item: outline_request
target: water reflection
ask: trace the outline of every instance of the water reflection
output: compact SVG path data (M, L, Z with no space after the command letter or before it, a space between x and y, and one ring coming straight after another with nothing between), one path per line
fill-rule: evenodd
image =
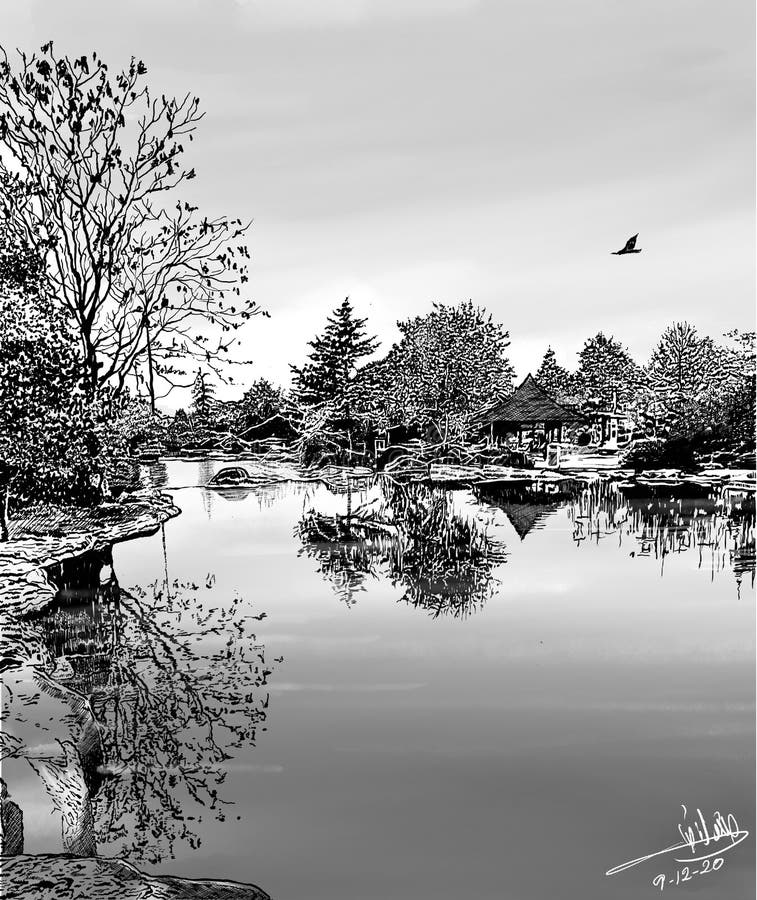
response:
M523 484L510 487L493 485L476 489L476 496L479 502L491 508L496 508L503 511L521 540L525 539L531 531L543 529L549 517L558 509L577 496L581 488L578 482L565 482L558 485L542 486Z
M222 506L224 502L237 503L252 498L259 509L271 508L279 501L288 496L311 492L313 487L305 483L299 483L283 481L277 481L268 484L264 483L248 486L215 485L211 486L204 485L201 489L203 498L203 506L209 519L213 518L216 502L220 500Z
M303 552L317 561L319 571L345 603L354 604L371 579L386 578L404 590L403 599L436 615L447 614L463 616L478 608L500 588L496 569L507 560L507 549L501 540L495 540L481 517L482 509L504 514L521 542L545 527L560 509L566 510L575 544L593 544L611 535L617 536L621 548L626 537L630 557L659 557L662 566L667 555L696 550L700 568L733 569L739 589L746 574L754 585L755 559L755 509L753 496L724 493L703 498L629 498L610 481L569 481L552 488L532 484L490 485L475 489L475 502L465 504L466 492L443 490L420 484L400 484L381 478L354 509L352 495L348 493L345 512L328 515L311 506L301 517L297 530Z
M713 801L736 804L733 772L749 779L753 696L743 677L753 660L751 604L735 602L732 580L754 572L754 503L732 495L673 502L625 498L612 484L576 485L556 494L523 486L479 493L393 485L385 479L350 493L294 483L256 487L248 497L230 503L219 492L209 523L193 478L197 463L168 463L182 517L167 526L169 575L183 579L167 588L161 535L120 546L113 563L108 553L56 574L62 600L44 615L3 631L13 696L7 698L2 752L19 757L4 773L12 797L31 813L31 791L58 796L65 847L117 855L136 845L136 855L155 859L176 849L175 872L261 880L286 896L305 896L311 886L291 859L305 853L324 861L325 892L357 896L377 852L397 862L374 894L392 897L398 872L418 872L404 894L433 889L440 897L465 890L422 864L431 847L441 847L461 872L475 869L488 897L501 886L502 839L513 803L532 813L526 830L511 834L507 864L523 886L534 873L527 835L547 819L571 836L570 808L557 782L591 798L593 819L608 822L619 806L655 800L681 779L693 785L703 772L689 749L707 739L726 778L713 785ZM266 667L249 630L251 669L236 669L224 654L236 630L211 608L252 583L260 594L275 598L266 636L271 655L286 651L286 676L278 685L276 726L261 751L281 772L276 778L253 778L261 752L236 747L216 721L245 703L260 718L249 727L264 728ZM384 582L374 602L349 615L329 596L332 586L351 603L376 579ZM253 825L218 827L212 816L226 815L230 798ZM598 777L629 786L624 796L595 790ZM580 834L559 860L565 872L583 845ZM386 600L392 582L418 613ZM220 753L206 753L208 714ZM185 853L177 841L197 842L204 838L200 853ZM463 621L430 617L463 615L479 608L486 598L484 611ZM313 598L313 581L328 592L320 607ZM144 591L123 591L115 574L125 583L140 582ZM240 626L260 627L239 607ZM532 895L549 896L548 874ZM690 596L699 600L696 616L687 614ZM196 765L200 753L214 771L206 773ZM450 833L450 814L467 824ZM587 852L580 871L597 869ZM186 690L171 661L191 680ZM576 879L569 894L584 896ZM488 600L500 588L507 598Z
M744 575L749 575L753 587L755 576L755 504L753 495L724 492L701 498L628 497L614 485L600 482L584 487L570 504L568 514L573 527L573 539L578 543L597 542L610 535L617 535L621 547L625 536L630 539L629 556L658 558L663 574L665 558L670 555L689 551L697 553L699 567L708 569L713 573L731 568L740 589Z
M325 515L312 507L305 512L297 527L304 552L316 560L321 574L331 582L340 598L350 605L356 602L356 594L364 589L368 579L384 577L403 590L402 600L436 615L463 617L480 608L496 588L495 568L506 560L504 546L491 536L488 529L471 508L461 508L456 502L452 491L435 489L419 484L402 484L382 478L366 500L352 509L352 495L347 493L347 510L345 514Z
M66 563L49 573L58 588L57 601L41 614L28 617L2 633L4 647L2 757L25 759L40 777L61 817L63 851L93 856L104 843L119 842L119 851L154 863L171 854L178 840L197 848L204 815L223 820L229 800L223 794L227 763L238 749L252 746L266 717L268 667L252 626L258 620L238 596L220 605L213 598L214 576L208 576L204 583L156 583L127 591L118 585L109 548Z
M165 487L168 483L168 471L165 462L161 461L153 461L140 465L140 482L146 488L158 490Z

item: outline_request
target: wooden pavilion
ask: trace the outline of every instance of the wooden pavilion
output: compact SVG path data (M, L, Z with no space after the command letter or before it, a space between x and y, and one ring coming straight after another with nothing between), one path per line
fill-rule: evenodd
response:
M583 420L583 416L579 413L561 405L548 395L530 373L508 399L493 404L481 411L478 418L479 425L493 444L511 444L533 451L545 451L549 443L560 443L563 439L563 430L565 425Z

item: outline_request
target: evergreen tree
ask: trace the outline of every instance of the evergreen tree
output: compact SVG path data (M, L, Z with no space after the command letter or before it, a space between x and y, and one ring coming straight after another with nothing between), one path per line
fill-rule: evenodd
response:
M235 428L241 432L261 423L281 412L284 401L283 392L264 378L259 378L254 381L236 405L236 415Z
M167 429L165 438L166 444L172 451L180 448L190 440L192 436L192 429L190 420L185 410L180 408L176 412Z
M308 344L312 348L308 360L302 368L291 366L294 377L293 391L296 400L306 406L328 403L343 406L350 382L356 374L359 361L374 352L378 344L377 338L368 336L365 326L367 319L356 317L348 296L329 317L324 332Z
M192 403L191 407L192 415L202 424L207 425L215 404L215 390L213 384L207 380L202 370L198 370L196 377L192 387Z
M577 392L576 377L556 361L555 351L550 346L546 351L535 377L537 381L549 395L559 403L567 403L573 401Z

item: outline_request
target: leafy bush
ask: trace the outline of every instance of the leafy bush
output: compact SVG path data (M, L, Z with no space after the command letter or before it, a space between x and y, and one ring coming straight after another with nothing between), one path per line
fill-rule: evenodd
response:
M680 437L676 437L668 439L653 439L633 441L624 454L622 460L622 466L639 471L646 469L666 468L689 469L694 468L694 447L691 439Z
M100 479L105 467L104 439L108 417L107 404L93 400L86 394L80 378L80 367L75 347L61 320L44 298L33 292L26 295L0 291L0 459L4 464L6 489L10 489L16 504L33 500L49 502L72 501L83 503L96 502L100 494Z

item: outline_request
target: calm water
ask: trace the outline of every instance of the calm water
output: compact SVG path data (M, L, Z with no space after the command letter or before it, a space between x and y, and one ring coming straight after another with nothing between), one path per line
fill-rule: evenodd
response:
M259 679L250 701L259 711L255 733L229 752L221 795L234 801L219 823L208 814L198 826L199 847L180 840L154 871L255 881L277 898L380 900L395 898L637 898L660 893L650 882L660 872L676 874L671 856L606 878L610 867L676 843L683 809L733 812L742 827L754 832L754 514L746 502L627 500L612 485L593 486L562 498L495 493L409 491L375 484L347 495L322 486L295 484L222 493L200 487L221 463L171 462L151 468L151 477L171 488L182 513L157 535L115 546L111 565L122 588L141 586L149 606L151 583L190 598L176 615L181 620L198 608L223 611L235 598L251 626L259 646ZM27 815L27 851L58 850L61 829L35 776L22 761L11 761L6 778ZM750 839L727 854L721 870L666 889L703 897L742 898L753 894L754 853ZM209 632L195 642L202 654L216 654L203 678L223 680L225 634ZM72 633L47 622L47 643L70 644ZM171 796L170 771L151 774ZM129 658L148 670L147 651Z

